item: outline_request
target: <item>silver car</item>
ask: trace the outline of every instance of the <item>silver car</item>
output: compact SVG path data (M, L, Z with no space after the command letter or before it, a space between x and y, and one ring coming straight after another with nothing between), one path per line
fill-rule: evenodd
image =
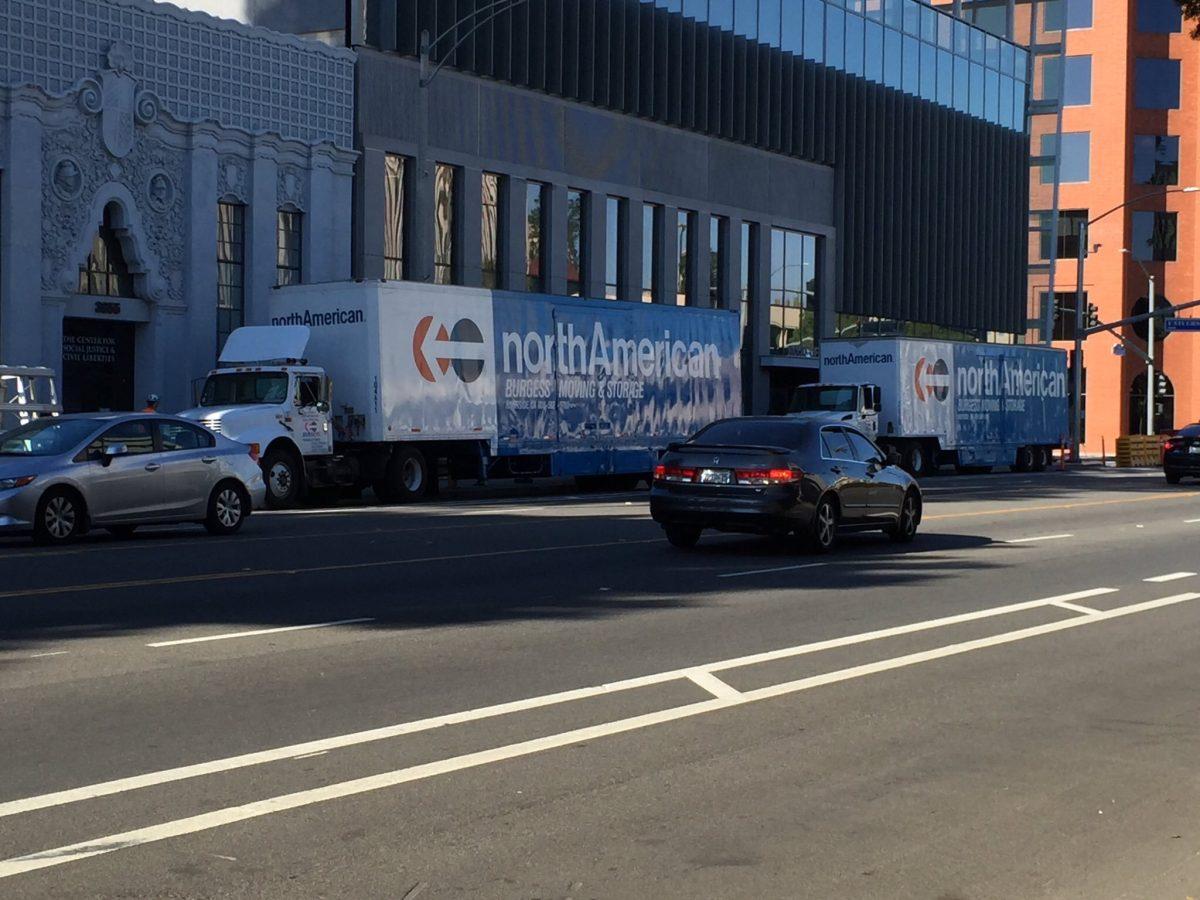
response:
M257 447L243 445L217 435L192 422L168 416L141 414L82 414L38 419L0 435L0 531L32 532L38 542L63 543L83 535L92 526L104 527L119 537L129 537L139 525L184 522L202 522L212 534L236 533L254 508L264 505L265 487L257 459Z

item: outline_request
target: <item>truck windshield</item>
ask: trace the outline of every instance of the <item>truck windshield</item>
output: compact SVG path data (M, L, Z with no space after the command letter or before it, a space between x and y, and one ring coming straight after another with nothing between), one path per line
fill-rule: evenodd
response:
M213 375L206 380L200 400L201 407L252 404L281 404L287 399L288 385L288 374L279 372L239 372Z
M822 411L841 412L856 412L857 388L850 386L824 386L814 385L800 387L794 392L790 412Z
M90 419L41 418L0 435L0 457L32 457L55 456L72 450L100 426L102 421Z

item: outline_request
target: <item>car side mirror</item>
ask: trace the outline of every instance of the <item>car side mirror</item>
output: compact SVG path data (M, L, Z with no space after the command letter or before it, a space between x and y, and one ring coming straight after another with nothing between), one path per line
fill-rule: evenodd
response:
M128 451L127 445L121 443L105 445L102 450L100 460L102 465L107 466L111 463L113 459L120 456L127 455Z
M887 453L886 461L888 466L899 467L902 462L902 456L896 449L892 448Z

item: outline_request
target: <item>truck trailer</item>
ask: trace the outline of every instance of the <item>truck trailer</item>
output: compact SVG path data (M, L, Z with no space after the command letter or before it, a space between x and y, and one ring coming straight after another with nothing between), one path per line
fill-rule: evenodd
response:
M456 478L575 476L583 486L629 487L649 475L661 450L716 419L741 414L740 326L737 312L397 282L362 281L284 287L273 292L269 325L235 329L203 386L198 406L182 414L226 436L258 447L273 507L293 506L309 488L371 488L384 501L412 501L436 491L440 472Z
M793 393L790 414L849 422L874 437L883 448L898 450L906 468L915 475L925 474L945 463L966 471L986 471L996 466L1009 466L1022 471L1043 470L1051 461L1053 450L1064 445L1068 435L1068 386L1066 352L1043 347L894 338L823 342L820 349L820 384L802 386Z

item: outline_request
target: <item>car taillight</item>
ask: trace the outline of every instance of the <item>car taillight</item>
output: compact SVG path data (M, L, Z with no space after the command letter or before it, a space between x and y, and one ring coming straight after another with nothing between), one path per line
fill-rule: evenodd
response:
M1183 446L1184 442L1182 438L1178 436L1167 439L1163 446L1163 453L1173 452L1179 449Z
M249 446L249 456L254 462L258 462L260 459L260 443L251 443Z
M774 485L794 483L800 479L802 471L792 468L771 468L773 469L749 470L736 470L735 476L738 484L743 485Z
M658 481L681 483L694 482L696 475L696 470L693 468L685 468L677 466L671 466L660 464L655 467L654 474L654 479Z

